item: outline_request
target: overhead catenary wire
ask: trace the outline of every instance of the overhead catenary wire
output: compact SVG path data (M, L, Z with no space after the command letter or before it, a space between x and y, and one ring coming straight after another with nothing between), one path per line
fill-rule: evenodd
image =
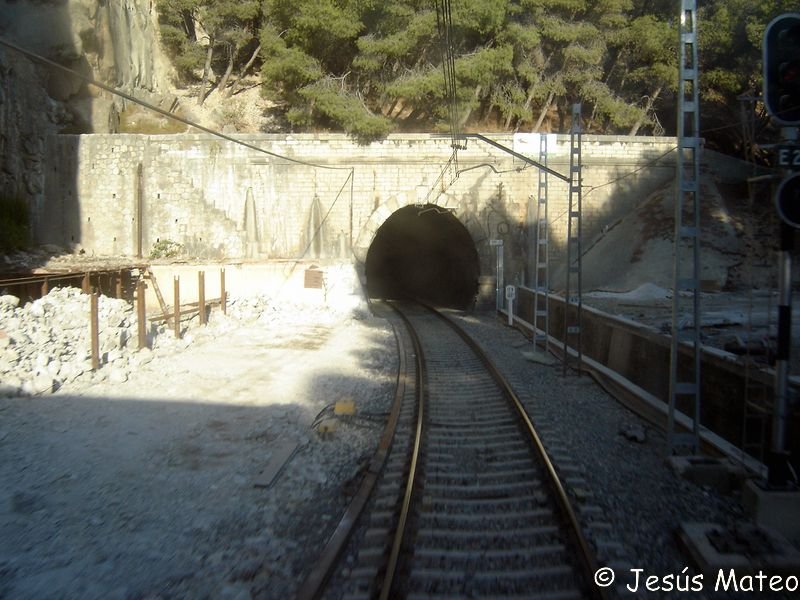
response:
M452 12L450 0L437 0L435 4L437 15L437 26L440 38L442 61L444 76L444 93L447 104L452 147L455 151L460 147L459 140L459 121L457 97L457 88L455 64L454 45L452 30Z

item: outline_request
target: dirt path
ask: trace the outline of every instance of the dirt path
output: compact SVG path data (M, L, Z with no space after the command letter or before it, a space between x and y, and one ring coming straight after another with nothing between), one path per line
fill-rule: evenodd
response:
M197 333L194 343L181 352L153 352L154 358L123 383L78 384L51 396L0 398L0 598L220 598L285 597L297 585L296 574L315 555L347 499L342 488L375 446L381 423L362 418L336 421L336 432L322 437L312 426L318 414L335 401L351 396L362 417L387 410L396 372L393 334L382 321L336 316L322 310L260 319L246 326L213 328ZM271 487L258 487L280 457L295 451Z

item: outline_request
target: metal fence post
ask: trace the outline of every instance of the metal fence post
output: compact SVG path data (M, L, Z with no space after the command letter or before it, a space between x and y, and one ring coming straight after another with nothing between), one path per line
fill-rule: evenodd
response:
M225 270L223 267L220 271L220 298L222 313L227 316L227 298L225 282Z
M92 370L98 370L100 365L99 354L99 322L98 299L98 295L96 292L92 292L90 296L90 327L91 349L91 356Z
M180 280L178 275L174 275L174 311L173 315L174 323L174 333L176 338L181 338L181 328L180 319L181 315L180 306Z
M204 326L207 322L206 314L205 291L205 286L204 271L198 271L198 296L199 310L200 324Z
M145 295L145 282L141 280L137 282L136 290L137 310L139 349L143 349L147 346L146 331L146 318Z

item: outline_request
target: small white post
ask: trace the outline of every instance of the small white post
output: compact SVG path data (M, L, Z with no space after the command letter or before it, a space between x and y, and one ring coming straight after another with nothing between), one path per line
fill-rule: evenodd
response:
M503 280L504 276L503 271L503 239L491 239L489 242L491 246L496 248L496 310L499 312L502 308L502 298Z
M513 306L515 298L516 292L515 286L511 285L507 285L505 288L505 297L507 301L508 317L508 325L513 327Z

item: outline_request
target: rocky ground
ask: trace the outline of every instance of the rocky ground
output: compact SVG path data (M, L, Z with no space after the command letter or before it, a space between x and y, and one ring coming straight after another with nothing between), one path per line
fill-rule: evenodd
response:
M94 373L88 363L88 297L75 290L54 290L41 299L22 307L10 296L0 298L0 556L0 598L49 599L285 598L294 593L341 515L383 427L394 388L397 362L393 333L383 321L369 316L363 304L280 303L258 296L232 301L227 316L215 311L207 327L187 319L179 341L165 326L150 328L150 350L135 350L132 309L123 301L100 298L102 367ZM621 576L630 577L631 567L664 576L691 565L673 536L681 522L709 522L734 527L749 522L738 495L728 496L680 479L664 464L665 437L614 401L586 377L563 377L559 366L529 362L530 342L489 315L459 316L508 374L540 429L546 445L570 461L587 484L580 497L600 508L602 520L613 525L603 559L614 560ZM336 401L355 400L354 416L335 415Z
M394 341L385 324L358 313L295 305L280 309L263 298L232 304L230 318L215 316L207 329L187 321L183 339L176 341L166 329L149 331L152 350L136 351L131 308L112 299L100 299L103 367L95 373L88 368L88 297L59 290L23 308L9 295L0 299L0 598L281 598L289 595L341 512L354 475L375 444L394 381ZM618 435L618 426L637 421L583 380L564 382L549 367L526 368L519 385L547 392L529 400L551 417L551 435L574 451L613 522L624 532L628 555L662 574L683 565L671 539L672 527L679 518L738 520L741 514L736 499L724 499L673 478L662 466L662 434L647 429L644 444ZM10 128L1 173L15 183L26 182L32 195L41 163L41 132L72 131L89 105L99 126L108 124L110 102L77 94L70 109L20 81L36 78L32 65L6 52L0 58L11 83L4 98ZM595 245L596 264L588 257L583 267L605 285L614 276L640 269L646 278L622 281L610 291L623 292L661 275L658 285L669 286L670 257L661 238L670 230L664 198L657 198ZM38 49L58 47L82 56L85 43L93 77L103 60L103 45L76 32L94 30L90 21L115 8L100 11L90 2L38 2L17 8L34 16L5 31ZM274 126L256 100L259 90L245 87L230 100L213 91L205 106L186 116L227 132L270 131ZM716 228L708 238L743 248L715 247L725 278L704 275L724 289L764 272L758 260L749 270L738 265L754 246L737 234L744 230L726 197L727 207L714 202ZM192 108L192 90L175 90L161 83L167 77L156 60L128 60L107 70L126 82L141 81ZM504 352L506 366L521 365L516 335L483 318L474 329ZM121 28L97 39L134 40L119 56L141 56L142 40L154 23L148 19L118 19ZM358 416L327 421L336 400L353 397ZM46 84L65 98L75 95L65 80L50 77ZM43 21L68 11L75 33ZM150 14L151 2L125 1L133 16ZM625 270L607 256L623 256L634 268ZM23 262L24 269L40 267L47 258ZM264 478L285 462L273 483ZM659 268L646 253L663 259Z
M351 492L351 480L375 447L397 374L392 330L360 310L343 310L322 306L276 306L261 297L233 302L227 318L216 312L207 328L188 323L182 340L174 340L171 332L154 330L152 350L136 351L129 345L130 307L102 297L104 366L94 374L87 367L84 328L88 299L75 290L58 290L24 307L14 306L13 298L3 297L0 330L4 330L4 366L15 360L12 370L0 375L4 390L0 397L0 598L285 598L298 584L297 577L326 540ZM334 402L354 399L356 416L334 416Z

